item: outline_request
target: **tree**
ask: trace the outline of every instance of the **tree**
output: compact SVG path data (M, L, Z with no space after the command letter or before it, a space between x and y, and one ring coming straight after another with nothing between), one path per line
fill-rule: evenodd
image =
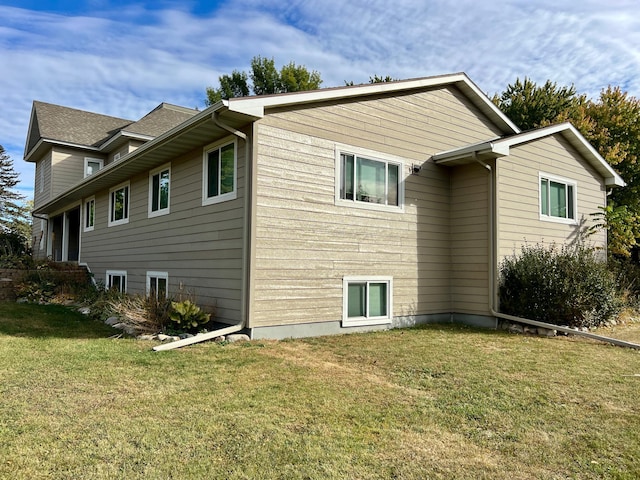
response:
M24 196L13 190L19 182L19 174L14 170L12 158L6 153L4 147L0 144L0 233L6 237L18 237L22 239L26 245L29 241L31 236L30 215L31 208L29 204L24 203Z
M310 71L305 67L291 62L285 65L278 72L273 58L269 59L257 56L252 59L250 73L234 70L231 75L223 75L219 77L219 88L207 87L206 92L207 96L206 104L210 106L221 100L236 97L248 96L251 92L256 95L262 95L312 90L318 89L322 82L320 74L316 70Z
M586 101L586 95L576 95L576 91L574 86L560 88L549 80L543 86L539 87L530 79L526 77L522 83L518 77L513 85L508 85L506 90L501 95L495 94L491 100L521 129L526 130L561 122L572 119L572 115L578 115L579 109Z
M597 100L587 99L586 95L577 95L574 86L560 88L549 80L541 88L526 77L523 83L518 79L501 94L493 96L492 101L521 128L529 129L566 121L570 121L627 183L626 187L619 187L612 190L607 207L595 214L598 218L597 225L608 230L608 240L609 253L627 256L640 241L640 149L640 101L615 87L604 89Z
M377 74L372 77L370 75L369 80L369 84L382 83L397 81L399 79L392 78L392 77L388 75L384 77L380 76L379 77ZM356 84L352 81L345 81L345 86L353 86Z

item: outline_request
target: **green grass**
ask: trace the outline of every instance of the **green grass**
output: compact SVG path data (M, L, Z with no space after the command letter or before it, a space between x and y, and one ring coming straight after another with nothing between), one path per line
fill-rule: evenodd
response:
M523 479L634 479L640 477L640 376L640 352L586 340L567 337L548 339L444 325L415 329L276 342L253 342L226 345L206 343L168 352L151 352L153 343L112 337L112 330L61 307L0 304L0 478L25 479L51 478L374 479L400 478ZM632 340L640 330L634 326L616 330Z

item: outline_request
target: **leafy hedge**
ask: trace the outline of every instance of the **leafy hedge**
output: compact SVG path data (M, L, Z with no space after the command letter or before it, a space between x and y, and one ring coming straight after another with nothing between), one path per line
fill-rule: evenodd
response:
M599 326L616 315L622 307L622 302L618 299L615 279L608 270L605 262L601 261L596 251L583 245L558 247L552 244L549 248L539 245L523 247L519 255L506 258L501 264L499 287L500 311L504 313L558 325L567 325L577 327L590 327Z

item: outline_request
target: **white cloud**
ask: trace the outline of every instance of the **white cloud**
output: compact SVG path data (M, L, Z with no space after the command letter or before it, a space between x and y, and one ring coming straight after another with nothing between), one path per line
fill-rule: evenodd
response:
M253 55L273 56L278 64L293 61L321 72L325 86L342 85L344 81L366 82L373 74L406 78L464 71L488 94L499 92L518 77L528 76L537 82L555 81L560 85L575 84L577 91L593 96L609 84L618 85L636 96L640 95L640 21L634 1L596 2L508 0L492 1L401 0L391 3L386 0L292 0L284 3L267 0L235 0L219 5L213 13L199 16L190 13L197 3L157 3L152 11L137 3L115 8L106 1L86 1L83 16L61 15L0 6L0 47L5 68L0 80L0 101L4 114L0 118L0 142L15 161L25 185L33 184L33 168L21 161L32 101L36 99L127 118L138 118L163 101L194 107L203 105L206 86L215 84L218 76L236 69L246 70ZM101 9L88 14L90 7Z

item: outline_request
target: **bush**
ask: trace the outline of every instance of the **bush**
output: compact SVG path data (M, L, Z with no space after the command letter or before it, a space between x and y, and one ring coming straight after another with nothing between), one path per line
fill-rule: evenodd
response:
M169 317L175 329L180 331L193 331L203 326L209 322L211 318L210 314L206 313L188 299L180 302L171 302L171 309L169 313Z
M601 325L616 315L622 307L622 303L617 296L615 279L608 270L605 262L601 261L594 250L583 245L571 246L563 246L560 250L554 245L548 248L538 245L523 247L520 255L507 258L503 261L500 268L499 295L501 312L525 318L558 325L567 325L575 327L592 327Z

